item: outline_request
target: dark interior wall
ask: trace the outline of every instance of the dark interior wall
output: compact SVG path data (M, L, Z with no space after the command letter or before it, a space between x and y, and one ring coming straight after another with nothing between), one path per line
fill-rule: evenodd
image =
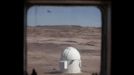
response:
M33 3L37 4L38 2L38 4L49 3L80 3L78 4L84 3L88 3L89 4L90 3L91 4L104 3L110 2L112 0L26 0L27 3L30 3L35 4Z

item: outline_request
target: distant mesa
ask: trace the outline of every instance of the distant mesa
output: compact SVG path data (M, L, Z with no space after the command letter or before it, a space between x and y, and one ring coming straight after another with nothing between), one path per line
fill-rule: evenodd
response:
M94 28L98 29L99 28L100 29L102 27L92 27L88 26L76 25L26 25L29 27L39 27L52 28L84 28L82 27L87 28Z
M55 27L53 28L58 27L62 28L65 27L69 28L74 27L81 28L83 26L77 25L37 25L34 27L49 27L47 28L52 27L50 28Z

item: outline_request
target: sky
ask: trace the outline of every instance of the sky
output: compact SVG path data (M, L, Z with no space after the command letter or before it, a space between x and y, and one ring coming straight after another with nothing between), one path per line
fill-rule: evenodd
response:
M27 25L30 26L34 26L41 25L39 26L46 25L78 25L82 26L97 27L101 27L101 13L99 9L97 7L93 6L33 6L30 8L29 9L27 13Z

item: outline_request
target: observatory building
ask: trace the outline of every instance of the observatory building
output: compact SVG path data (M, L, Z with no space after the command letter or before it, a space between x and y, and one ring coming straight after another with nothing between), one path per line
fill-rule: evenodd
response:
M72 47L67 47L63 52L61 55L60 66L59 64L60 68L60 71L63 73L81 73L81 59L80 54L76 48Z

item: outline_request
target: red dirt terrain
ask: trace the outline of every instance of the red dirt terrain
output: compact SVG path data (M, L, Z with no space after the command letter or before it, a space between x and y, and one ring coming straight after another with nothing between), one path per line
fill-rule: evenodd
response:
M72 46L78 49L81 55L82 65L82 73L77 75L90 75L95 72L99 73L100 71L100 60L101 40L101 28L92 27L88 27L70 26L36 26L34 27L27 27L27 66L28 74L30 75L32 71L33 67L35 69L38 75L66 75L59 72L59 62L61 53L66 47L71 46Z

